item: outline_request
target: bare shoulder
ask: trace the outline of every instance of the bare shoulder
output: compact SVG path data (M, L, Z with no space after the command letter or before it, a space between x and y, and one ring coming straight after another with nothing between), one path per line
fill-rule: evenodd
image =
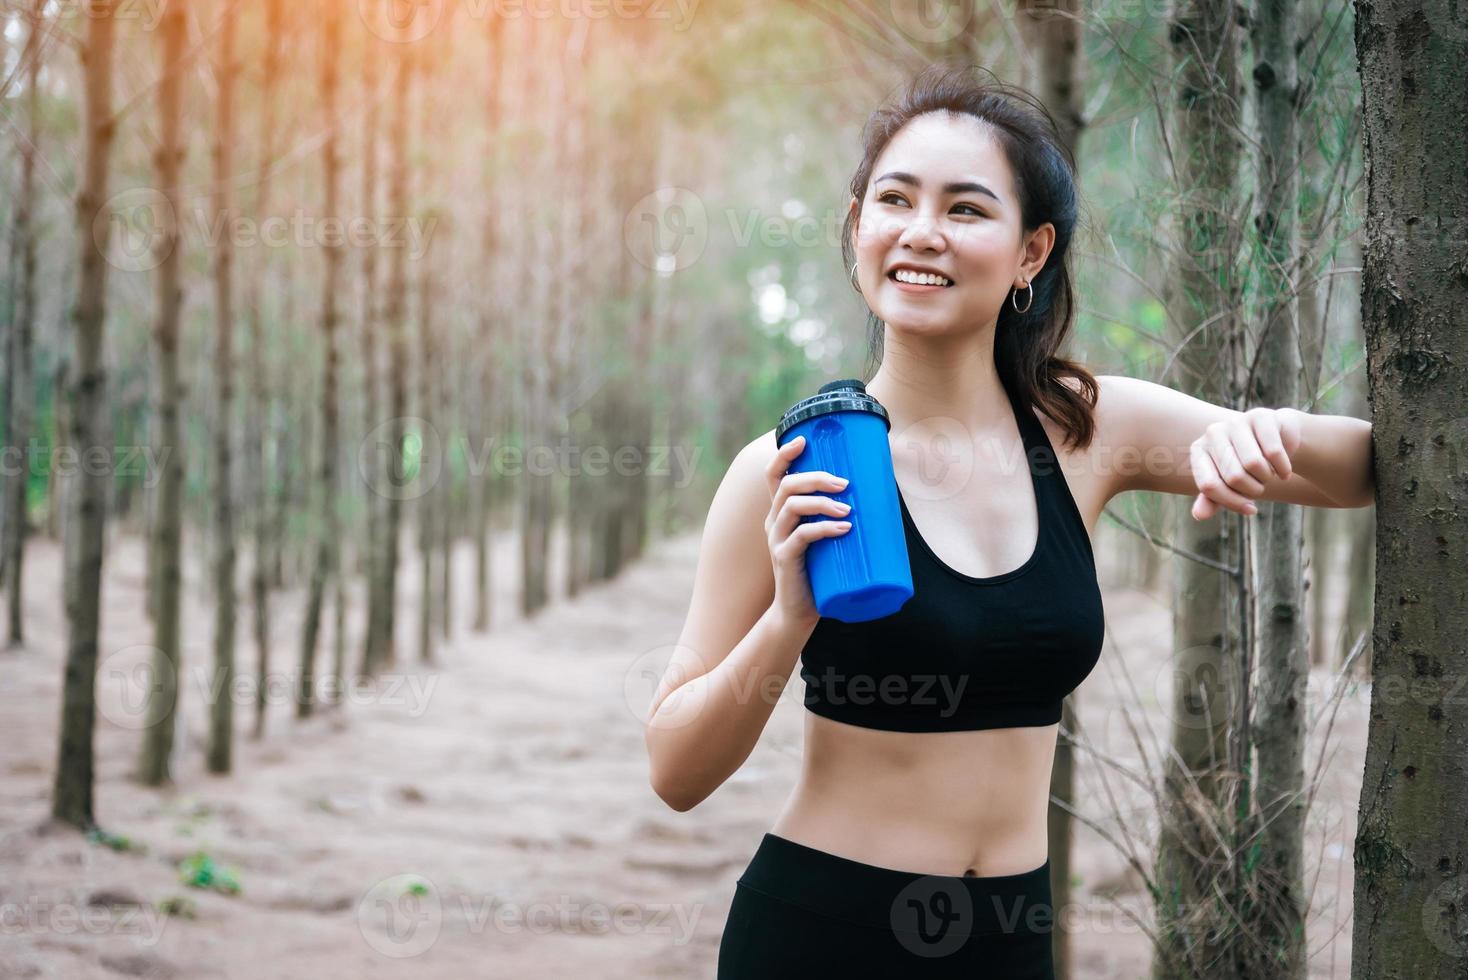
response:
M1037 414L1057 454L1072 495L1087 527L1093 534L1100 515L1109 500L1119 491L1110 462L1118 441L1124 439L1130 416L1128 383L1132 380L1123 376L1096 374L1096 400L1092 410L1094 428L1091 442L1084 447L1066 443L1066 433L1058 423L1041 413ZM1084 399L1089 398L1088 392L1079 379L1064 375L1056 380Z
M762 496L766 508L769 504L767 468L778 449L775 439L775 430L771 428L753 438L742 447L731 462L728 471L728 478L735 480L743 491L757 498Z
M758 435L745 444L730 461L710 507L706 531L737 533L747 539L762 540L761 530L771 504L769 467L777 451L773 429Z

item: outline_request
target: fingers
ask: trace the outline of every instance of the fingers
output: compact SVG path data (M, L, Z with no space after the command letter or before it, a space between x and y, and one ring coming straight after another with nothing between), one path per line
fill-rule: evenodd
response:
M1264 492L1265 480L1273 478L1273 471L1251 438L1240 436L1233 432L1226 432L1222 437L1206 445L1216 469L1228 487L1246 498L1256 498Z
M1252 428L1260 455L1272 468L1273 473L1281 479L1288 479L1292 472L1292 468L1287 447L1284 428L1286 424L1298 425L1291 420L1287 423L1282 420L1281 412L1272 410L1258 413L1252 420ZM1298 444L1297 436L1293 441ZM1245 460L1246 467L1249 460Z
M1194 442L1190 449L1190 461L1193 477L1201 495L1206 501L1194 501L1193 514L1199 520L1208 519L1216 509L1208 506L1209 502L1243 514L1253 514L1258 510L1250 499L1231 487L1225 480L1209 451L1203 439Z
M836 518L844 518L851 512L851 506L828 496L817 494L788 495L777 512L772 523L771 533L775 544L792 534L804 515L826 514Z
M804 450L805 440L803 436L797 436L778 448L765 469L765 474L772 499L776 495L781 479L786 473L790 465L800 454Z
M822 538L839 536L848 532L852 525L850 521L842 520L808 522L799 526L772 551L777 561L788 560L804 552L812 541Z
M771 492L771 508L766 520L767 531L773 527L784 507L787 499L798 494L837 493L846 488L848 481L843 477L821 470L796 473L787 472L790 465L801 453L805 444L804 436L797 436L778 450L766 468L766 476ZM802 511L799 513L812 513L815 511ZM788 527L781 536L788 533Z

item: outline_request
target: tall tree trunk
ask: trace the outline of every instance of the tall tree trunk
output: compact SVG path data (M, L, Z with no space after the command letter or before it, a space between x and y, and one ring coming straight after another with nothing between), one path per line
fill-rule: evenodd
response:
M374 453L358 465L374 468L365 476L366 546L363 550L366 568L366 582L369 601L359 674L366 675L373 670L374 632L382 620L372 605L378 596L381 565L385 558L386 497L381 491L385 474L380 456ZM364 441L377 438L380 419L377 287L377 247L369 243L362 248L361 342L364 371L363 377ZM377 164L378 134L376 105L381 91L378 61L364 55L362 85L372 110L364 113L362 156L362 210L366 219L377 225Z
M403 249L392 249L384 317L389 333L390 357L389 419L383 426L386 449L388 477L374 489L387 497L382 556L376 568L373 593L369 602L369 634L366 659L370 674L394 659L395 615L402 506L402 496L396 483L404 474L403 446L407 396L406 361L408 355L406 313L407 274ZM392 113L391 212L396 215L407 215L408 171L408 126L407 107L413 67L413 44L394 44L395 66Z
M499 408L505 400L499 382L497 342L505 328L505 304L496 301L497 291L487 289L481 302L481 332L487 342L474 361L485 397L470 410L468 421L476 456L488 465L472 475L473 519L475 557L474 630L481 632L490 629L492 616L492 588L491 535L495 478L492 457L482 457L488 434L505 430L497 426ZM486 207L482 231L482 268L495 270L500 266L499 246L500 189L506 175L501 167L503 139L501 93L507 74L504 67L508 51L504 18L489 18L486 31L490 76L489 87L484 98L485 112L486 160L490 161L488 185L484 192Z
M75 346L71 393L72 419L71 444L81 455L106 454L109 446L104 345L107 263L92 234L95 223L111 228L107 170L115 131L111 96L116 0L93 0L88 9L83 46L84 156L75 215L80 279L72 316ZM69 490L74 508L68 521L65 582L68 636L59 745L52 799L53 818L86 830L93 826L95 688L106 509L111 472L103 467L82 467Z
M183 440L180 419L182 392L179 367L179 330L183 297L180 284L182 245L176 220L164 223L158 246L162 261L158 268L158 309L154 335L157 358L157 448L162 455L150 559L153 576L154 649L147 718L138 769L139 780L148 785L159 786L170 780L181 662L180 609L183 481L185 473ZM160 189L173 215L182 214L179 176L186 150L181 135L182 60L186 47L187 15L183 0L169 0L161 22L161 76L158 89L160 138L156 171Z
M417 497L415 510L420 556L420 592L418 632L418 660L423 663L434 663L434 547L437 536L436 511L444 506L444 475L440 473L439 479ZM419 295L419 384L420 414L425 430L419 443L424 447L420 457L420 465L426 462L429 445L441 443L445 435L440 414L436 410L436 373L440 368L435 351L436 339L432 322L432 285L429 272L432 263L425 257L420 266L417 286Z
M217 323L215 469L214 500L215 555L214 578L215 593L214 656L207 767L212 774L230 772L233 734L233 700L236 615L233 457L234 403L234 312L232 282L233 250L229 235L221 235L215 249L214 286ZM216 136L213 148L214 183L211 196L212 213L224 218L230 214L233 146L233 89L237 69L234 51L235 22L240 13L233 6L221 8L218 44L216 107Z
M256 740L263 737L267 714L270 681L269 538L270 506L267 475L270 459L268 436L266 429L270 406L265 357L266 353L262 286L269 268L264 259L269 250L258 251L250 288L250 370L251 409L247 416L246 449L254 462L248 467L251 484L253 555L250 579L250 591L253 610L253 634L257 655L255 707L252 735ZM261 101L264 118L255 210L258 221L268 216L275 137L275 83L280 71L280 46L283 0L268 0L266 10L266 46Z
M336 466L338 451L337 360L336 327L342 244L328 240L323 245L326 265L323 283L321 325L323 352L319 493L320 506L311 566L299 664L299 686L295 714L303 718L311 715L314 703L315 667L324 590L329 579L338 573L339 545L338 540ZM324 130L327 134L323 151L324 214L334 217L338 215L338 125L337 110L338 62L341 37L341 14L337 4L327 4L321 53L320 82Z
M453 593L453 566L452 557L457 511L453 481L447 467L447 452L444 465L443 488L438 508L439 523L440 579L438 611L441 636L446 643L452 639ZM452 408L449 374L446 370L439 380L439 403L441 416L450 427L447 431L458 433L457 423ZM452 353L441 359L446 366L457 364ZM442 341L448 345L449 339L446 332Z
M1464 406L1468 404L1468 350L1461 321L1468 304L1468 181L1468 90L1461 78L1468 56L1468 25L1458 9L1392 0L1357 0L1355 36L1363 97L1366 192L1362 306L1377 463L1377 542L1370 719L1354 855L1353 979L1409 977L1415 980L1462 978L1468 958L1464 910L1468 900L1468 777L1468 700L1460 692L1468 667L1468 541Z
M27 502L32 460L27 448L32 426L33 382L33 340L36 309L36 242L32 219L35 193L35 163L40 134L39 82L41 58L41 34L44 23L44 0L32 0L28 21L27 40L21 56L26 69L27 136L20 144L20 184L17 195L12 257L20 273L11 302L19 307L11 322L8 397L10 408L7 414L5 446L20 449L20 469L6 481L4 575L8 589L8 644L14 648L23 645L23 558L28 525Z
M553 260L553 237L540 227L548 220L546 198L540 195L532 200L524 215L535 242L535 260L529 271L533 286L531 316L523 319L522 329L526 334L522 349L529 362L524 367L528 384L524 427L526 467L520 479L522 518L521 551L521 613L530 617L549 601L548 576L549 541L555 480L538 457L551 440L551 362L555 345L555 323L551 315L555 290L548 264ZM539 72L543 105L559 105L562 92L554 21L536 25L531 32L536 54L527 63L532 79ZM548 149L541 164L541 173L554 174L559 163ZM526 88L534 92L538 88L531 82Z
M0 556L0 570L8 591L8 644L16 648L24 643L22 610L24 546L28 528L27 500L32 460L27 448L32 422L33 380L32 350L36 301L36 243L32 223L35 189L35 158L40 135L39 102L40 39L44 18L44 3L34 0L28 16L27 40L20 59L25 68L28 133L19 146L21 169L10 258L19 271L9 298L11 315L8 341L5 431L5 446L19 450L19 468L5 480L3 552Z
M1154 980L1180 977L1225 978L1238 976L1234 940L1212 943L1222 918L1235 914L1238 888L1232 856L1237 799L1244 725L1248 602L1244 594L1244 530L1240 515L1225 510L1204 522L1190 516L1192 497L1174 499L1177 546L1202 561L1179 557L1174 586L1172 744L1165 767L1157 862L1158 939L1152 966ZM1177 95L1172 117L1176 175L1185 194L1178 217L1180 247L1167 282L1170 317L1179 332L1178 388L1209 402L1238 406L1242 332L1238 325L1239 279L1235 268L1240 230L1229 222L1237 210L1242 86L1238 73L1240 38L1234 5L1218 0L1178 0L1166 27L1176 69Z
M1256 822L1258 854L1249 864L1254 879L1247 919L1258 945L1251 948L1247 974L1301 980L1307 975L1306 930L1307 896L1304 879L1305 779L1304 764L1309 666L1303 582L1303 514L1300 506L1260 501L1254 522L1255 566L1258 570L1258 716L1252 728L1257 756ZM1253 222L1259 238L1261 306L1266 318L1256 354L1256 384L1245 396L1251 406L1297 407L1301 399L1302 354L1295 296L1299 265L1296 252L1299 97L1295 0L1257 0L1250 28L1255 62L1251 75L1257 107L1259 206Z

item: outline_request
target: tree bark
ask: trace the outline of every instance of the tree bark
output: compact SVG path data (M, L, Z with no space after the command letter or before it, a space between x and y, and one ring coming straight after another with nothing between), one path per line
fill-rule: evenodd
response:
M211 682L212 699L206 763L208 771L219 774L231 771L233 732L233 697L237 601L235 586L236 556L233 467L234 397L234 345L233 246L228 234L223 234L215 247L214 284L217 325L214 511L215 565L214 673ZM214 180L210 203L213 213L222 218L230 215L234 129L233 85L238 71L234 51L236 8L223 7L219 26L216 103L216 132L212 155Z
M71 445L83 454L107 454L109 444L106 405L106 374L103 353L106 307L107 261L93 238L94 223L111 228L107 170L115 131L111 96L116 0L95 0L89 5L83 45L84 156L75 213L80 282L72 315L75 356L71 377ZM85 830L94 826L93 792L94 768L95 683L100 612L100 590L104 553L104 530L111 471L101 467L82 467L70 488L73 510L67 525L66 604L68 634L59 745L52 799L53 818Z
M1302 509L1296 505L1260 501L1253 525L1258 581L1258 702L1253 734L1257 756L1256 821L1258 853L1247 862L1255 878L1247 918L1259 946L1251 949L1249 974L1299 980L1307 976L1307 896L1304 879L1305 749L1309 665L1305 611ZM1256 354L1256 384L1246 396L1250 404L1273 408L1299 406L1303 365L1296 296L1297 260L1295 242L1299 156L1297 143L1298 83L1295 0L1257 0L1250 29L1255 62L1251 75L1257 108L1259 205L1253 224L1259 238L1261 304L1266 317Z
M1191 497L1174 499L1177 546L1210 564L1178 557L1174 584L1172 744L1165 767L1156 874L1158 938L1151 967L1154 980L1179 977L1228 978L1239 975L1232 942L1210 943L1221 915L1236 914L1237 884L1229 846L1220 846L1215 833L1231 842L1239 772L1247 641L1243 527L1240 516L1226 510L1205 522L1191 518ZM1238 405L1242 333L1238 320L1240 285L1235 267L1240 232L1228 220L1237 211L1242 85L1238 75L1240 39L1233 5L1219 0L1177 0L1167 25L1178 87L1172 116L1177 177L1183 197L1178 216L1180 246L1167 282L1169 315L1178 333L1177 388L1209 402ZM1229 908L1216 908L1220 892Z
M386 496L386 519L382 537L383 547L369 604L369 633L366 659L370 674L394 660L395 615L402 506L402 496L396 483L404 477L403 443L407 398L406 360L408 355L405 299L408 285L403 248L391 250L388 291L384 312L390 344L389 420L382 426L388 476L373 490ZM407 106L413 69L412 44L394 44L396 61L393 91L392 121L391 210L394 215L408 214L408 125Z
M315 697L315 668L322 608L327 581L339 573L336 461L339 452L337 390L337 306L343 243L327 239L322 242L325 260L321 320L323 367L321 397L321 433L319 463L319 507L300 652L296 717L304 718L312 714ZM323 128L327 134L323 150L324 214L335 217L339 212L338 195L339 176L337 99L339 79L338 60L341 43L341 14L337 4L327 4L320 70Z
M538 458L552 438L552 360L555 350L554 287L548 264L554 259L551 235L536 233L535 261L528 270L533 286L529 309L536 312L522 321L525 343L521 346L530 362L526 367L528 387L525 408L525 468L520 478L521 514L521 613L531 617L549 601L548 564L550 530L553 517L554 472L546 473L543 459ZM555 35L550 23L531 31L536 54L527 60L528 90L541 92L544 105L558 105L563 91ZM543 195L532 198L524 216L530 230L547 220ZM541 172L554 175L559 164L552 149L542 153Z
M1462 978L1468 957L1463 911L1468 900L1468 777L1468 700L1460 693L1468 667L1468 537L1464 407L1468 402L1468 353L1462 322L1467 307L1468 174L1468 89L1462 84L1462 67L1468 60L1468 28L1459 9L1393 0L1357 0L1355 38L1361 79L1366 193L1362 302L1375 456L1377 541L1370 718L1356 838L1352 978Z
M15 213L13 257L20 273L12 302L18 301L18 309L11 322L8 397L11 406L6 419L6 446L19 449L19 470L6 481L4 576L8 589L8 644L14 648L24 644L22 603L24 550L28 529L28 495L32 460L27 446L32 429L33 376L33 340L36 311L36 242L32 216L34 206L36 157L40 136L39 82L41 58L41 34L44 23L44 0L32 0L25 46L21 55L26 71L27 136L20 144L21 173Z
M418 660L423 663L434 663L434 553L437 534L437 511L444 507L444 475L441 471L438 481L417 497L415 506L420 556L420 592L418 632ZM439 369L435 350L436 340L432 322L432 286L429 273L430 263L426 257L420 265L417 285L419 296L419 346L420 356L419 393L421 423L426 430L421 437L420 465L426 462L429 445L440 443L444 435L439 414L436 410L436 373Z
M262 287L269 266L261 260L252 272L250 301L250 374L251 408L247 420L246 449L254 458L250 467L253 551L250 586L253 615L253 636L257 654L255 706L252 738L263 738L267 715L270 683L269 534L270 503L267 476L270 456L266 422L269 418L270 400L265 358L266 352ZM267 0L264 69L260 99L264 115L255 211L259 221L268 216L276 123L274 87L280 71L280 44L283 0Z
M180 378L178 346L183 295L180 284L182 246L176 220L162 223L163 234L157 245L163 259L158 268L158 308L154 337L157 360L157 447L162 457L150 556L153 581L154 644L146 721L138 770L139 780L155 787L170 781L181 662L180 609L183 482L185 470L180 414L183 389ZM169 0L161 22L161 76L158 89L160 144L155 161L160 191L174 216L182 212L179 176L186 149L181 137L182 60L186 45L186 8L181 0Z
M379 594L379 581L386 550L386 497L379 491L384 477L381 459L374 453L358 464L370 469L365 478L366 546L364 553L369 604L359 673L366 676L372 672L375 653L375 629L380 629L381 617L372 607ZM361 342L364 370L363 381L364 439L374 439L380 422L379 379L381 375L379 361L377 291L377 247L370 243L362 248ZM374 108L365 113L362 148L362 211L369 221L377 222L377 164L378 134L376 105L381 89L378 63L372 58L364 56L362 83L367 102Z

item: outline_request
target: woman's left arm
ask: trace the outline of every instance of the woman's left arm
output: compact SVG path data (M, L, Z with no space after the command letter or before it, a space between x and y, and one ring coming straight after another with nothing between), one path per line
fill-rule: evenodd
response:
M1203 521L1224 508L1246 514L1256 513L1253 499L1339 509L1369 506L1375 501L1371 423L1355 417L1306 413L1292 408L1253 408L1242 412L1209 403L1166 386L1139 379L1098 375L1101 391L1097 406L1098 427L1112 461L1112 495L1134 488L1196 496L1192 516Z

